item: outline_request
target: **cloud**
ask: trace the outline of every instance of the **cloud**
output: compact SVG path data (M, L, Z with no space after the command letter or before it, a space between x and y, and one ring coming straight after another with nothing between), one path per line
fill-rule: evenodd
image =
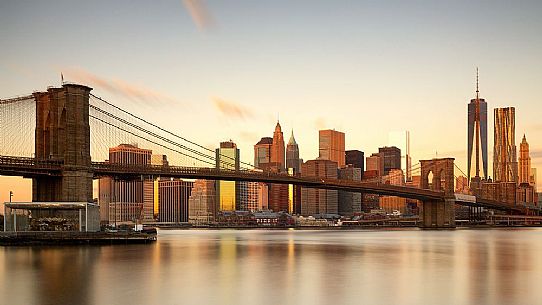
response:
M319 129L317 130L325 129L327 125L326 121L323 117L319 117L315 120L314 124L315 128Z
M247 142L255 142L257 139L258 141L258 134L254 132L245 131L241 131L239 134L240 139Z
M73 81L91 86L96 89L103 90L121 96L141 102L161 103L159 104L166 102L172 103L176 101L168 96L151 89L142 86L131 84L125 81L118 79L107 79L94 74L81 68L63 68L62 72L66 81Z
M213 104L220 113L230 118L239 119L245 120L245 119L253 117L253 112L249 109L244 106L239 104L232 101L227 101L221 98L217 97L212 97Z
M214 20L208 10L203 0L182 0L183 4L188 11L199 30L206 30L212 28L215 24Z
M533 159L542 159L542 150L534 150L530 151L530 157Z

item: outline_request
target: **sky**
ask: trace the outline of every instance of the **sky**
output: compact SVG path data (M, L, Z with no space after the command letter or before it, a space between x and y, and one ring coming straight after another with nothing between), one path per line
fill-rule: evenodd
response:
M231 139L239 145L242 161L253 162L253 145L262 137L271 135L279 118L287 142L293 128L302 159L309 160L318 157L318 129L334 129L346 132L346 149L359 149L369 155L388 143L389 131L410 130L412 161L436 157L455 157L457 165L466 172L467 104L475 95L475 68L480 68L480 94L488 103L490 161L492 157L493 129L492 108L516 106L516 143L518 147L524 132L529 142L533 167L539 167L538 186L542 189L542 55L542 2L536 1L222 1L173 0L153 1L60 1L2 0L0 4L0 99L20 95L59 85L61 72L66 80L91 85L94 93L121 107L210 148L216 148L219 142ZM30 182L15 178L0 177L0 202L7 200L8 189L14 189L16 201L29 200Z

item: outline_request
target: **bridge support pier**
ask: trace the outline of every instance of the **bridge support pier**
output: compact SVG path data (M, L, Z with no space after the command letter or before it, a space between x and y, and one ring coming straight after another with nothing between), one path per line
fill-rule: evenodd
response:
M33 201L44 202L54 201L63 202L69 201L80 202L92 202L92 181L93 175L91 171L89 114L89 96L91 88L85 86L72 84L63 84L62 88L50 88L45 92L34 93L36 104L35 158L60 162L62 170L60 177L41 177L33 179Z
M454 200L446 200L444 201L424 201L422 207L420 215L421 221L420 228L427 229L444 229L455 228L455 219Z

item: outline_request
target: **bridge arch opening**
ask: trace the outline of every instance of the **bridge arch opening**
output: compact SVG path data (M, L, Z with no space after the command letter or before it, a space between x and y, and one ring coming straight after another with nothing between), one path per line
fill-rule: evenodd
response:
M427 180L427 186L424 188L431 189L432 189L433 185L433 181L434 175L432 170L430 170L427 175L424 179L426 182Z
M436 191L443 191L447 194L452 195L454 191L454 158L440 158L442 159L421 160L421 188L426 189L430 189Z

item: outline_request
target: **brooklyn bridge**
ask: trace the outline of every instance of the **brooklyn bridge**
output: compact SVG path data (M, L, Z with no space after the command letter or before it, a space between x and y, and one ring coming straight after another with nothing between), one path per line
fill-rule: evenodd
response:
M290 175L256 170L250 163L242 163L239 169L230 169L234 160L225 156L217 157L214 151L195 141L165 129L136 115L92 93L92 88L82 85L65 83L60 87L51 87L44 91L8 99L0 99L0 175L22 177L32 179L32 200L36 202L93 202L93 179L108 177L118 180L142 179L146 177L165 177L233 181L249 181L297 185L309 188L328 189L399 197L418 200L421 204L421 226L427 228L442 228L455 227L455 217L454 208L455 204L499 210L516 215L531 215L536 212L530 207L514 203L496 201L474 196L459 196L454 193L455 166L453 157L422 160L417 164L421 177L420 188L392 185L370 180L355 181ZM140 142L168 153L173 159L166 165L140 165L120 164L108 161L107 148L123 143L129 143L134 141Z

